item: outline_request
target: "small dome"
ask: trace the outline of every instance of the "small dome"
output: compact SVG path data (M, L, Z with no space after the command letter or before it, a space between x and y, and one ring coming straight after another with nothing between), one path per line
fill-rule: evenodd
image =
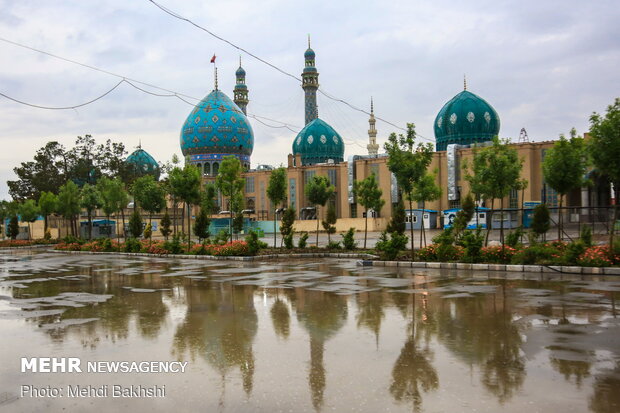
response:
M434 122L434 130L436 141L436 151L445 151L448 144L468 145L492 140L500 131L500 119L494 108L482 98L464 89L441 108Z
M310 165L320 163L325 163L332 159L334 163L344 162L344 143L341 136L328 124L319 118L316 118L305 126L299 133L293 142L292 149L294 155L301 154L302 165Z
M158 181L160 174L160 169L158 164L154 158L144 150L138 147L133 153L129 155L125 161L127 165L131 167L132 171L136 177L143 176L149 174L153 176Z
M214 90L200 102L199 102L187 118L180 133L180 146L184 156L190 156L191 162L207 159L218 159L226 155L235 155L244 162L248 161L253 149L253 133L252 128L247 118L239 107L225 94L219 90Z
M315 52L309 46L308 48L304 54L305 59L311 60L315 59Z
M245 70L240 66L235 73L237 77L245 76L246 74Z

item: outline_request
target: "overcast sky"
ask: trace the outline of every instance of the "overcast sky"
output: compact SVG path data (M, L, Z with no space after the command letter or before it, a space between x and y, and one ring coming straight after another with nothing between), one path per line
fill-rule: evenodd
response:
M373 95L376 114L399 126L414 121L421 136L433 139L433 120L442 105L463 89L463 74L467 75L468 89L493 104L501 119L500 137L516 139L524 126L532 141L551 140L575 126L580 134L588 130L588 117L593 111L602 112L620 95L620 6L618 0L594 1L391 1L191 0L158 2L292 74L300 76L309 32L315 52L320 84L325 92L368 110ZM213 67L208 60L216 53L220 88L231 97L240 51L189 24L169 16L146 0L51 1L0 0L0 37L201 99L213 89ZM0 198L8 198L6 180L15 178L12 169L23 161L31 160L36 150L52 139L70 146L78 135L91 134L100 142L108 138L124 142L130 152L141 140L143 148L163 163L179 152L179 130L192 107L177 99L147 95L124 84L103 99L77 110L53 111L22 106L0 96ZM0 41L0 92L20 100L47 106L69 106L83 103L111 89L119 79ZM242 53L250 96L248 112L291 124L296 131L303 127L303 93L299 82ZM319 95L319 116L333 126L347 141L345 156L366 153L368 116ZM251 119L255 137L252 166L263 163L278 165L285 162L296 134L284 128L269 128ZM378 142L382 144L395 127L378 121Z

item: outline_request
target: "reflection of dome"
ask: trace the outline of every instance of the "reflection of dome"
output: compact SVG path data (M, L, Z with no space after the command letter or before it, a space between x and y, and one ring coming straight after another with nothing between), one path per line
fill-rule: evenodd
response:
M160 169L158 164L154 158L144 150L139 147L133 153L128 156L126 160L126 164L132 167L133 171L132 171L136 177L143 176L149 174L153 176L158 181L160 174Z
M332 160L336 163L344 161L344 143L341 137L329 124L318 118L316 118L305 126L296 137L292 147L294 155L301 154L302 165L310 165L320 163L324 163Z
M191 163L196 163L215 160L220 161L224 156L233 155L239 158L244 165L249 166L250 159L253 149L253 133L250 123L239 107L234 103L221 91L216 89L206 96L194 109L187 118L183 126L180 136L181 149L184 156L188 156Z
M475 143L489 141L498 135L500 127L500 120L498 114L490 104L480 97L466 90L464 90L447 102L439 112L435 120L434 127L436 142L436 151L445 151L448 144L456 144L467 145Z

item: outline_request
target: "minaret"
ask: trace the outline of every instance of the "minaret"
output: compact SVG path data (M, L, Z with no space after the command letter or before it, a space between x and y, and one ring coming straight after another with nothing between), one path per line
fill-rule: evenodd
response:
M316 92L317 92L319 86L318 79L318 75L319 75L315 66L315 53L310 46L310 38L308 35L308 49L304 52L305 64L302 75L302 87L305 92L305 125L318 118L318 112Z
M369 125L370 127L368 131L369 139L369 143L367 146L369 156L370 155L378 155L379 146L376 142L377 131L375 127L376 121L374 115L374 105L371 97L371 109L369 121Z
M234 102L247 116L247 106L249 101L248 96L248 89L245 82L245 78L246 74L245 70L241 67L241 56L240 59L240 65L235 73L236 77L236 83L233 94L234 96Z

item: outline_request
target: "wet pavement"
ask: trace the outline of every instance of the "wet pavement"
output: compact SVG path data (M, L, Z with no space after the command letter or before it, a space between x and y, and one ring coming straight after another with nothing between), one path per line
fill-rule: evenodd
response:
M335 411L340 412L452 412L457 411L498 412L616 412L620 411L620 331L616 303L620 296L620 278L594 276L356 267L354 260L236 262L83 255L20 252L0 254L0 323L3 345L0 354L0 411L130 411L287 412ZM188 361L185 373L21 373L21 357L77 357L86 361ZM76 386L165 386L165 397L67 397L21 397L22 384L36 388Z

